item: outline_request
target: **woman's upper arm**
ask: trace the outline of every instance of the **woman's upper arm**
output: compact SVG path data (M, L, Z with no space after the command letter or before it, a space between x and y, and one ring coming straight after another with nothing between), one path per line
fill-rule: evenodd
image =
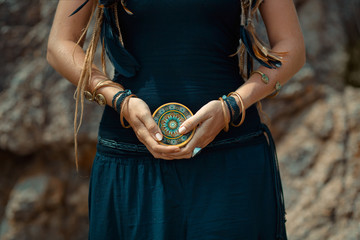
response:
M260 11L267 30L268 36L271 46L273 46L280 42L284 40L291 40L297 42L301 45L303 45L303 37L297 15L293 0L265 0L260 6Z
M96 1L95 0L91 0L77 13L70 17L69 16L72 12L80 6L85 0L60 0L58 4L56 12L50 34L49 39L48 45L50 46L58 41L68 41L77 42L79 39L84 29L85 29L93 11L93 7Z

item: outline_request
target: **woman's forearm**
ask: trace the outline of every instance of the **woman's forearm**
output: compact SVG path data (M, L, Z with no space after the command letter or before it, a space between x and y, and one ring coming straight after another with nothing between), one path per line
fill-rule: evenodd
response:
M64 41L49 42L47 54L47 59L50 65L65 78L69 80L73 84L77 86L85 59L85 54L81 46L76 44L75 42L62 40ZM90 83L87 90L91 91L99 81L103 79L109 78L104 74L93 63L92 71L92 75ZM112 98L119 89L112 87L103 87L96 92L104 95L108 104L110 105L112 101Z
M269 69L263 66L258 69L269 77L269 83L265 84L261 79L261 75L257 74L252 75L248 81L240 87L237 91L243 98L246 108L272 93L275 89L276 82L279 82L282 86L305 64L305 49L303 37L294 4L292 0L273 0L269 1L263 1L259 7L262 18L266 27L268 38L273 51L287 54L283 57L282 66L277 69Z
M302 38L298 39L294 39L293 41L283 41L278 43L273 47L273 51L278 52L288 52L283 58L283 62L281 67L277 69L270 69L262 66L258 69L269 77L269 84L265 84L261 79L260 74L253 74L241 87L236 90L242 97L244 101L245 108L247 108L258 101L264 98L270 94L275 90L275 85L278 81L282 86L297 72L301 69L305 62L305 49L304 44Z
M87 27L95 9L97 1L95 0L89 0L89 3L85 5L81 11L70 17L69 16L77 7L83 3L83 0L71 0L73 1L59 0L58 5L49 37L47 52L47 59L50 65L59 73L77 87L80 78L85 59L85 51L82 49L85 38L78 45L77 42L81 37ZM94 65L92 65L91 77L89 86L87 86L87 90L91 91L100 80L108 78ZM104 87L97 92L104 95L108 103L111 103L112 97L117 90L118 90L112 87Z

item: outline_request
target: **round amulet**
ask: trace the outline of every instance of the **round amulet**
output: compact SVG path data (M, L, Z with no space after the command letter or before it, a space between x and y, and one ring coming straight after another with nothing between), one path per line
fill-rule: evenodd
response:
M160 144L167 145L180 146L178 147L185 146L189 142L195 133L195 129L185 134L180 134L179 129L182 123L187 119L194 115L192 113L186 106L178 103L173 102L162 105L157 109L153 112L153 117L156 123L159 127L163 135L163 138Z

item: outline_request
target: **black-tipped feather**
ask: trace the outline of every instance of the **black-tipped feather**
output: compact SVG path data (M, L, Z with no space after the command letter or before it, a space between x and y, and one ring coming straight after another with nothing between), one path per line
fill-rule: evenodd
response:
M256 35L255 29L253 24L253 20L257 15L257 11L259 7L263 0L241 0L241 19L240 36L241 42L245 48L247 53L254 59L264 66L272 69L280 67L282 65L281 60L281 56L278 56L278 54L284 54L282 53L274 53L270 50L266 48L262 42L260 41ZM245 57L243 53L241 57ZM245 66L248 69L249 68Z
M108 7L118 2L120 0L100 0L99 2L99 6L106 7ZM81 10L89 1L90 0L85 0L73 13L72 12L70 16L74 15L75 14ZM122 0L122 5L124 5L123 1Z
M70 16L72 16L81 10L89 1L90 0L85 0L85 2L80 5L74 12L69 15Z
M280 64L281 66L281 62L277 61L276 62L270 61L267 63L262 60L256 56L253 50L252 42L248 32L245 27L241 27L240 30L240 35L242 42L245 46L247 51L250 55L252 57L257 60L260 64L264 66L272 69L276 68L276 65Z

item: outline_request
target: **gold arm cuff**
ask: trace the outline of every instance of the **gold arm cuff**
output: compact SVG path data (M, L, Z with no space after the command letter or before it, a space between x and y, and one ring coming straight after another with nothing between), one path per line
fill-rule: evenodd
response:
M262 72L258 70L256 70L252 72L250 76L251 76L256 73L260 74L261 78L262 81L266 84L270 83L269 82L269 77L265 74Z
M279 82L276 82L275 87L275 92L274 92L266 97L267 98L272 98L278 95L282 86L281 85Z

